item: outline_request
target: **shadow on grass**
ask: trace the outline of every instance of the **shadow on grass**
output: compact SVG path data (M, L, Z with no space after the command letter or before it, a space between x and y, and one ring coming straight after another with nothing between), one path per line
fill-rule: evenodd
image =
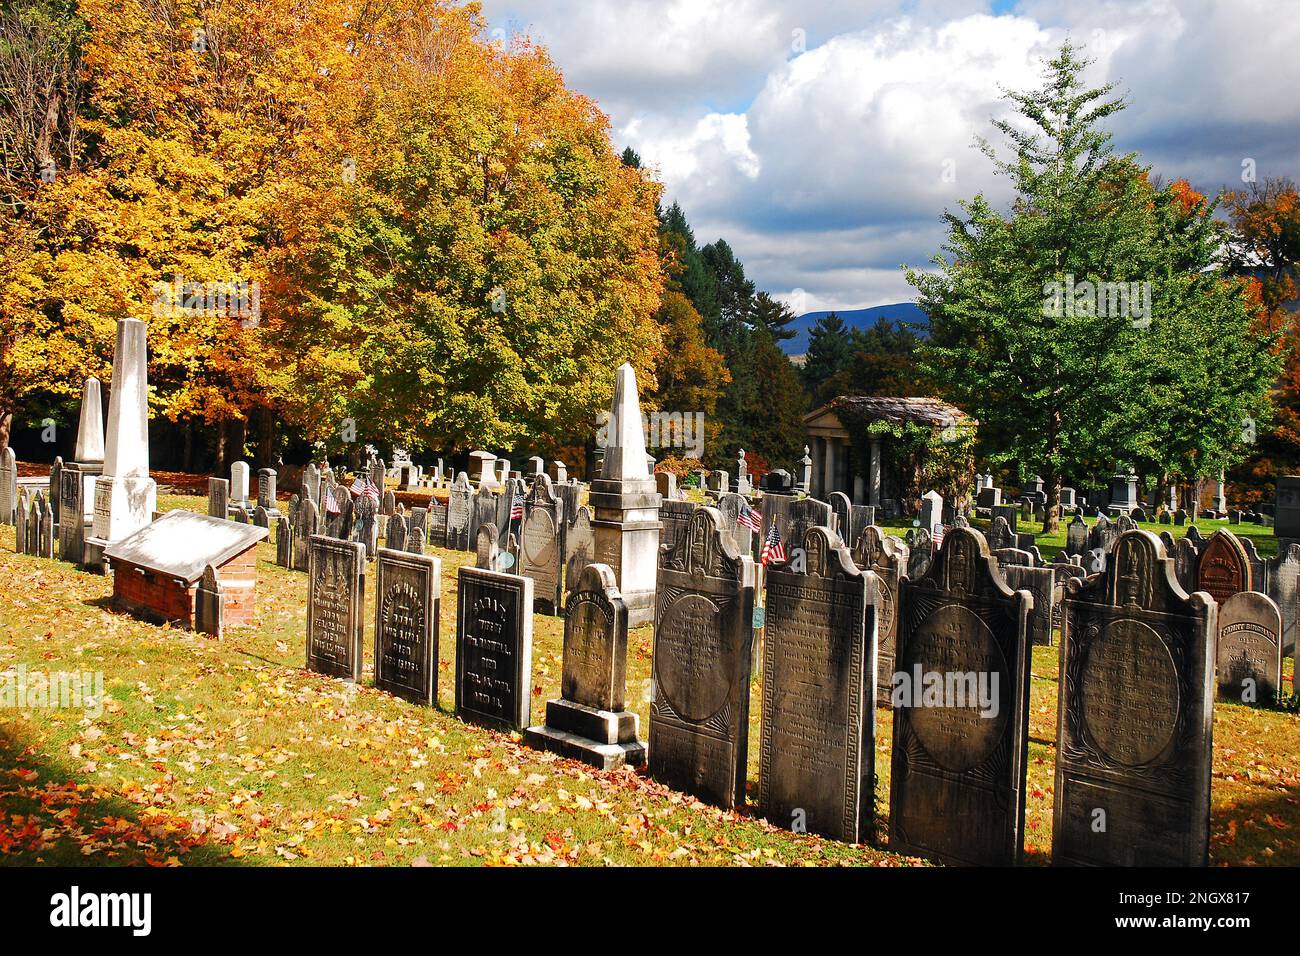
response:
M240 865L224 845L211 842L205 834L193 830L186 819L170 814L150 814L146 808L121 798L100 795L93 778L80 780L69 768L17 740L9 726L0 728L0 866L112 866L165 865L170 862L193 866Z

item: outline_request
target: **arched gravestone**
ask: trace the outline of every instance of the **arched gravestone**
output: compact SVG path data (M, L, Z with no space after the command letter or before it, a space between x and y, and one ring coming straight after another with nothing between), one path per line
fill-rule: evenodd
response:
M750 670L752 657L755 571L753 559L730 551L723 539L720 513L714 508L698 508L692 520L684 547L659 553L653 657L654 691L649 724L649 773L654 779L716 805L729 808L743 803L747 758Z
M399 551L406 551L406 541L408 533L406 516L400 514L395 514L388 517L386 524L385 549Z
M1208 852L1216 605L1204 591L1189 595L1179 586L1160 540L1145 530L1134 530L1119 538L1104 575L1068 583L1062 624L1053 845L1053 861L1058 864L1149 866L1205 866Z
M1015 548L1018 542L1014 530L1005 517L998 515L992 519L987 538L988 547L992 553L1009 548Z
M876 705L888 707L895 662L899 584L907 575L909 552L907 546L899 538L885 534L878 526L870 525L863 530L851 555L856 567L872 570L876 579L876 593L874 601L877 621L877 644Z
M543 507L535 507L524 520L521 531L522 573L534 581L534 595L535 609L542 613L555 615L561 612L561 545L557 526L553 514Z
M470 532L473 493L470 487L468 478L465 472L459 472L453 482L449 492L447 519L447 548L451 550L470 551L472 546Z
M932 564L934 553L933 542L930 532L923 527L912 531L909 539L910 543L908 553L907 576L915 580L925 575Z
M1252 591L1243 591L1229 597L1219 608L1216 659L1218 690L1221 697L1249 704L1272 704L1282 680L1281 615L1277 606L1267 595Z
M364 545L317 534L310 539L309 581L308 585L306 666L308 670L354 682L360 679L362 667L364 587L366 562Z
M1082 555L1088 548L1089 530L1081 515L1076 514L1067 527L1067 539L1065 549L1066 555Z
M851 843L861 843L870 831L874 808L874 732L877 622L874 601L878 588L874 573L857 569L837 533L827 527L814 527L804 536L805 573L795 572L793 563L767 572L762 672L763 676L759 803L763 813L774 826L797 827Z
M1197 590L1205 591L1221 605L1238 592L1251 590L1251 571L1246 552L1236 535L1225 529L1221 529L1210 538L1201 552L1197 568Z
M311 537L319 533L319 510L315 501L308 498L301 501L298 508L291 521L291 536L292 566L294 570L307 571L309 566L310 544Z
M763 524L766 529L775 521L781 540L785 543L788 558L792 557L792 552L798 545L793 542L803 542L808 529L817 526L830 526L833 516L830 504L811 498L797 498L785 495L767 494L762 499Z
M1049 567L1037 567L1027 563L1005 565L1001 570L1008 587L1015 591L1026 590L1033 596L1033 605L1029 618L1029 638L1032 645L1051 646L1053 641L1056 581L1053 569Z
M1115 524L1105 515L1101 515L1090 530L1088 543L1090 550L1100 549L1108 553L1112 548L1120 533Z
M1182 538L1175 541L1172 556L1174 563L1175 577L1181 588L1189 594L1197 590L1199 556L1196 546L1186 538Z
M935 858L949 864L1012 865L1020 860L1023 840L1030 670L1028 627L1033 598L1023 592L1013 592L1003 581L983 535L972 529L953 529L924 578L902 582L894 700L893 749L890 792L890 850Z

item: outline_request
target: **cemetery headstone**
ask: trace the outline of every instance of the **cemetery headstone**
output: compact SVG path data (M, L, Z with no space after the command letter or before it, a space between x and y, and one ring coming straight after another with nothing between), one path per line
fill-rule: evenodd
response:
M897 610L900 581L906 577L909 553L906 545L898 538L886 534L878 527L869 524L861 533L854 548L852 556L856 567L873 571L876 581L876 592L874 600L877 629L877 647L876 706L889 707L894 668L897 627Z
M1282 617L1277 605L1267 595L1252 591L1242 591L1231 596L1219 607L1216 658L1219 696L1244 703L1270 705L1282 683Z
M755 568L751 557L734 553L724 542L721 514L714 508L697 508L683 547L660 552L653 650L654 697L650 707L649 772L654 779L713 804L731 809L743 802L747 757L750 671L753 654Z
M315 672L352 681L360 681L363 657L365 550L363 545L316 534L309 539L310 556L308 590L306 667Z
M1020 861L1023 841L1030 671L1028 620L1032 598L1005 585L982 534L972 529L953 529L924 578L901 584L897 671L893 695L894 722L890 798L890 846L893 851L937 858L948 864L1012 865Z
M437 701L438 654L441 586L441 560L435 556L394 551L384 548L378 550L376 568L375 687L417 704L433 706Z
M612 570L605 564L588 565L566 601L561 698L547 702L545 725L528 728L524 737L531 745L590 763L603 770L613 769L625 764L639 765L645 762L645 747L637 738L639 720L636 712L625 710L628 614Z
M223 589L217 569L210 563L205 569L195 594L195 606L194 631L209 634L220 640L224 635L224 600ZM220 515L222 520L226 519L226 515Z
M1252 590L1250 566L1246 552L1236 535L1222 528L1209 539L1199 557L1196 575L1196 586L1192 590L1206 591L1221 606L1235 593Z
M768 571L763 654L763 683L759 805L770 822L854 843L862 842L871 828L874 809L874 734L877 621L873 601L878 589L873 572L859 570L836 533L827 527L814 527L804 536L805 573L788 566Z
M465 567L459 568L456 642L456 715L464 720L502 730L523 730L530 725L532 677L532 631L533 583L529 578L494 570Z
M1212 707L1214 688L1214 651L1217 609L1205 593L1188 594L1179 586L1159 538L1137 529L1118 539L1104 575L1068 582L1062 624L1053 845L1053 861L1059 864L1142 866L1203 866L1208 861Z

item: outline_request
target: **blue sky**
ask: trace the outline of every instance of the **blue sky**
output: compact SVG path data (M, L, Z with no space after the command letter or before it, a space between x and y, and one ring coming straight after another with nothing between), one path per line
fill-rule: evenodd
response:
M1203 192L1241 186L1242 162L1252 161L1258 177L1300 177L1300 4L1295 0L1019 0L803 0L799 5L772 0L483 0L489 28L502 38L525 32L548 47L570 86L594 98L609 116L616 145L632 145L665 182L668 201L680 201L701 243L726 237L758 284L801 311L869 306L912 298L899 265L924 266L943 243L942 210L980 191L1005 201L1005 188L972 144L1005 109L1000 89L1037 87L1042 63L1068 35L1094 58L1090 81L1115 83L1132 105L1109 123L1120 151L1133 151L1164 178L1186 177Z

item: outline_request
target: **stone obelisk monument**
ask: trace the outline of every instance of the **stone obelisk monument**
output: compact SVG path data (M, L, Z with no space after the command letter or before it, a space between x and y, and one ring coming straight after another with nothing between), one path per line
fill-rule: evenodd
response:
M628 609L629 627L653 621L660 531L659 510L660 496L649 470L634 370L629 363L618 368L600 476L591 483L589 502L593 509L594 562L608 564L616 576L619 592Z
M103 472L95 483L92 535L85 540L84 564L92 568L102 566L102 549L138 530L150 522L157 505L156 483L149 475L146 324L138 319L122 319L118 325L112 377Z

